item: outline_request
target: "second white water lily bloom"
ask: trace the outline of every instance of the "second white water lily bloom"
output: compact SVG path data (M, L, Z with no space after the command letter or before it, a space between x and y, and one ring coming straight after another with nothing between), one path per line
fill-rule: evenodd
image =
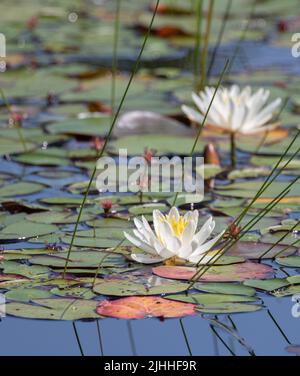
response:
M168 215L164 215L158 210L153 210L153 218L154 232L148 222L143 216L141 220L134 218L136 229L133 230L134 236L124 232L125 237L133 244L137 247L142 249L145 253L137 253L130 255L134 260L141 263L149 264L163 261L173 257L177 257L193 263L197 263L202 258L204 254L212 248L222 236L224 231L212 239L208 240L215 226L215 221L210 217L205 223L199 231L197 231L198 219L199 214L197 210L187 212L184 216L180 215L176 207L172 207Z
M281 103L280 97L268 104L267 103L270 94L269 90L265 90L261 88L254 93L249 86L241 90L238 85L234 85L229 88L220 88L218 89L207 116L206 123L221 128L226 131L232 133L237 133L249 134L267 130L275 124L269 124ZM183 111L191 121L201 124L212 100L215 90L213 87L207 87L198 95L193 92L192 97L194 102L199 111L184 105L182 107Z

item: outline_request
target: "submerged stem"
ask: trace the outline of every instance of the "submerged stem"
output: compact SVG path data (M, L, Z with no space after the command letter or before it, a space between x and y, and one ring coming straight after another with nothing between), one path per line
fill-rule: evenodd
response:
M236 143L235 134L233 131L230 135L230 141L231 149L230 153L231 159L231 165L232 169L236 168Z

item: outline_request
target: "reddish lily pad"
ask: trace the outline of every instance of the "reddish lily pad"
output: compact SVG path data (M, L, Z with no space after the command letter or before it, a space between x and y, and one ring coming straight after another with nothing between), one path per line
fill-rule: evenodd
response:
M269 243L256 242L246 241L239 241L231 248L230 248L226 254L232 256L240 256L249 259L257 259L261 257L265 252L273 246L273 244ZM285 245L276 245L267 253L261 258L265 259L272 258L286 247ZM283 251L281 255L288 256L296 252L297 248L295 247L291 247Z
M233 265L216 266L210 267L203 276L197 279L201 281L216 282L224 282L243 281L249 279L265 279L272 278L274 274L273 269L267 265L259 264L251 262L244 262L246 263L232 264ZM153 268L152 271L155 274L161 277L168 278L172 279L189 280L193 277L197 269L193 267L173 266L159 266Z
M125 319L137 319L149 317L159 317L168 318L181 317L195 314L195 304L178 302L164 299L160 297L149 296L145 297L138 296L136 297L131 297L123 298L112 301L105 300L100 303L97 308L97 312L99 315Z

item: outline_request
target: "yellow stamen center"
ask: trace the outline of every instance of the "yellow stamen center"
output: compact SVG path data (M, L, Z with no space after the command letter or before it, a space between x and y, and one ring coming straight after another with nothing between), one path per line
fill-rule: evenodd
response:
M175 216L172 216L171 221L168 215L166 217L165 215L165 220L169 222L170 223L175 235L178 237L181 236L188 222L187 219L181 216L180 216L178 220L176 222Z

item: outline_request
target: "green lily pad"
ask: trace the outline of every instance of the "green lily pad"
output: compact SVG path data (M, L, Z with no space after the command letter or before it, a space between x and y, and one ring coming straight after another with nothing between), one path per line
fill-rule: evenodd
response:
M261 305L252 304L234 303L221 303L223 304L215 305L213 304L200 307L199 306L195 308L198 311L202 313L209 314L225 314L238 313L255 312L263 308L262 307Z
M298 294L300 293L300 285L290 285L278 290L272 292L272 296L273 295L276 297L281 297L293 295Z
M3 234L8 240L10 236L12 240L13 239L18 239L34 237L43 235L56 232L59 228L54 225L39 223L32 224L31 222L27 221L18 221L20 222L13 223L5 227L0 233L0 239Z
M72 250L70 257L70 260L67 267L73 268L92 267L97 268L100 263L102 267L122 267L126 265L123 255L103 252L93 251L76 251ZM45 265L53 267L64 267L67 258L68 252L58 252L54 255L42 256L35 256L30 259L30 262L35 265Z
M214 282L206 283L200 283L198 282L194 284L193 288L198 289L196 290L212 293L222 294L237 295L253 296L256 292L254 288L245 286L245 285L240 284L226 283L212 283Z
M168 135L151 134L151 135L146 134L142 137L138 135L136 136L129 136L121 138L118 140L110 143L110 146L115 153L120 149L127 149L129 155L143 155L145 148L150 148L155 149L157 155L173 154L178 155L188 155L192 149L194 141L194 138L186 137L179 137ZM196 148L195 152L202 152L205 145L203 141L199 141Z
M89 237L79 236L77 235L74 240L73 245L78 247L93 248L111 248L115 247L120 243L120 239L101 238L99 237ZM72 239L72 235L68 235L61 238L62 242L66 244L71 244ZM125 241L122 245L130 245L129 241Z
M295 268L300 268L300 256L290 256L288 257L280 257L276 258L276 262L281 265L283 266Z
M116 296L124 296L147 295L158 295L162 294L180 292L184 291L188 288L189 284L185 283L170 281L172 282L161 280L159 284L154 282L148 285L147 284L131 282L131 281L122 280L114 279L116 280L107 279L102 280L97 280L93 290L98 294Z
M96 301L81 299L73 299L57 298L55 299L37 299L33 300L34 306L33 304L17 303L14 302L6 304L6 313L13 316L25 318L36 319L63 320L76 320L92 318L99 318L99 316L96 312L96 309L98 302Z
M10 300L22 302L29 302L36 299L49 298L53 297L52 296L52 295L49 291L36 288L19 288L12 290L5 293L5 299Z
M284 287L289 285L289 284L286 279L282 279L274 278L275 279L263 280L247 280L243 282L245 286L250 286L260 290L270 292L274 290L280 289Z
M56 123L51 124L47 126L47 130L52 134L67 134L89 136L97 136L104 135L108 132L110 124L110 116L104 116L100 117L83 119L78 119L68 120Z
M37 193L44 189L45 187L46 186L37 183L25 182L19 182L11 184L7 184L4 186L0 187L0 197L11 197L27 195Z
M26 220L30 221L31 222L47 224L65 224L76 223L79 214L75 214L71 212L45 211L43 212L42 212L30 214L26 216ZM93 216L93 215L89 214L85 214L83 213L80 218L80 222L84 222L88 220L92 220Z
M25 148L23 143L18 140L11 139L9 138L5 138L1 137L0 140L0 155L2 156L12 154L17 154L22 153L26 150L33 150L33 149L37 147L36 145L31 142L26 142L26 149ZM14 132L18 132L16 128Z
M257 301L257 298L249 296L235 295L220 294L200 293L194 293L190 294L184 294L168 295L164 298L173 300L196 304L205 306L211 304L215 305L220 303L247 302L252 302Z
M51 289L51 294L59 296L69 298L77 298L92 299L97 295L95 294L94 294L90 288L80 287L74 287L70 286L66 288L58 288L58 287Z
M152 216L153 211L155 210L159 210L163 212L164 212L168 210L168 206L164 204L158 204L160 203L154 204L150 203L152 204L134 205L132 206L128 209L129 213L136 215L136 216L141 215L145 215L149 214Z
M41 266L31 265L31 266L12 261L5 261L1 263L0 264L0 269L3 269L4 274L14 274L23 276L29 278L34 278L38 277L43 276L47 277L48 275L51 271L52 270L45 266Z

